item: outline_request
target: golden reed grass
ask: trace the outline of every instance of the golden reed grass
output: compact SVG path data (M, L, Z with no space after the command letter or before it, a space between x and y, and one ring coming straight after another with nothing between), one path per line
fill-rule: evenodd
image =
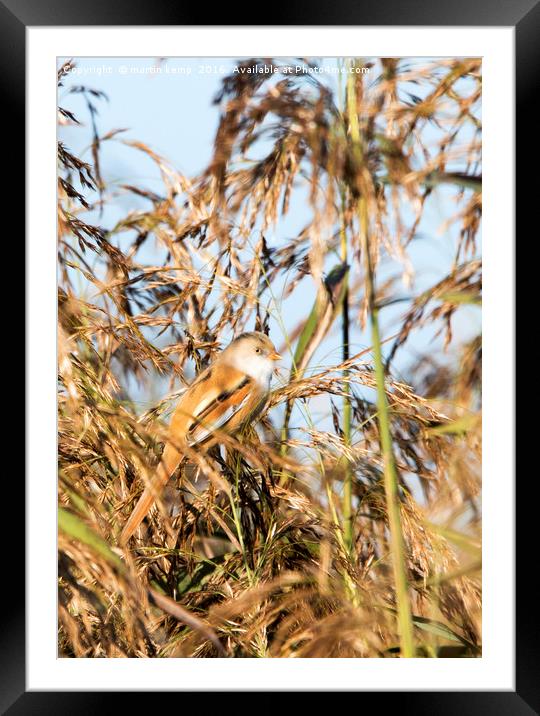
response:
M58 70L64 105L74 91L83 95L91 116L90 161L76 157L62 141L58 143L59 369L59 655L66 657L472 657L481 655L480 537L481 441L481 334L462 344L452 334L453 317L481 301L481 263L477 247L481 212L481 61L464 59L413 62L391 58L372 62L369 74L352 74L340 97L313 75L238 73L225 77L216 101L220 114L211 161L201 176L185 177L143 142L127 140L119 129L100 134L97 110L103 94L90 88L65 85L70 63ZM118 547L119 533L158 464L166 432L166 417L183 387L234 334L253 329L268 332L271 319L284 330L281 350L290 350L292 370L274 391L260 428L235 437L223 435L220 446L205 454L189 449L186 464L163 494L128 548ZM407 252L440 185L451 189L455 211L441 220L457 238L449 274L427 290L414 294L415 267ZM121 142L152 159L160 173L161 190L106 182L100 167L107 142ZM426 349L404 376L394 374L395 356L417 331L430 327L445 337L447 357ZM312 218L298 234L274 245L266 237L301 196ZM295 327L285 325L280 301L296 297L302 306L309 283L316 286L317 300ZM399 326L382 333L377 317L399 299L402 282L411 287ZM137 196L136 207L107 229L99 225L103 209L118 204L118 196ZM341 336L342 351L321 366L310 359L332 333ZM374 325L373 344L359 351L349 341L353 330ZM401 267L397 279L376 280L390 259ZM133 399L135 388L149 396L167 394L144 409ZM79 124L71 109L60 107L59 124ZM155 264L142 260L143 247L153 242ZM271 62L252 58L243 67Z

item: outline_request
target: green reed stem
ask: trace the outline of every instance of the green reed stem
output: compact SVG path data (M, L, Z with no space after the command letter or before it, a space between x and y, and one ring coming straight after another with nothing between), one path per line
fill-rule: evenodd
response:
M393 450L390 422L390 417L385 384L385 370L383 361L379 322L379 310L375 300L374 275L369 246L369 225L367 201L365 193L368 182L363 180L360 174L361 195L358 202L361 248L365 264L366 290L371 327L371 340L373 348L377 398L378 418L381 448L384 465L384 483L388 521L393 572L396 594L396 600L401 656L407 658L414 657L413 627L406 569L405 545L402 531L399 492L399 483ZM349 121L349 129L352 141L355 167L359 174L365 172L356 98L356 76L350 73L347 84L347 102Z
M354 541L354 535L352 515L352 471L350 463L347 458L345 465L343 496L342 502L344 539L346 549L351 552ZM343 390L345 394L343 398L343 409L342 422L343 438L347 447L351 445L352 415L350 397L350 386L348 380L349 370L343 370L344 383ZM349 335L350 326L349 321L349 299L348 276L346 277L347 285L344 293L342 307L342 325L343 363L350 358ZM345 219L345 187L341 186L340 190L341 198L341 215L340 236L341 258L344 263L348 263L348 249Z

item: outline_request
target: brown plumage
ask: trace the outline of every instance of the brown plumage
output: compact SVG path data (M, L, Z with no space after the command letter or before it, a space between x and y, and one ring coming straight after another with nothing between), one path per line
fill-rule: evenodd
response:
M151 485L147 486L121 533L120 544L126 544L151 508L154 500L182 461L182 445L211 447L218 440L215 431L222 430L232 434L259 416L265 406L275 361L281 359L269 338L261 333L253 332L239 335L196 379L180 399L169 426L170 442L166 443L161 461Z

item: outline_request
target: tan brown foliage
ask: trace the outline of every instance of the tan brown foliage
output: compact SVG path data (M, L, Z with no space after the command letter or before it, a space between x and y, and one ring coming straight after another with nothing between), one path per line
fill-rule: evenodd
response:
M115 547L122 525L160 458L167 414L179 392L232 335L249 327L268 331L270 318L280 319L271 288L279 284L284 296L300 296L306 280L322 286L328 259L338 249L340 225L347 236L351 266L348 299L350 324L363 325L368 320L356 205L359 195L367 201L374 272L389 258L399 261L406 286L414 287L414 268L407 253L431 196L441 184L455 186L456 213L447 221L460 229L454 267L444 279L412 300L391 340L386 385L400 485L401 510L418 656L481 654L480 541L480 429L481 336L460 347L453 362L422 355L408 380L391 374L395 355L417 329L431 322L453 348L452 320L463 305L481 301L481 265L476 244L481 212L480 125L477 108L481 95L480 60L466 59L416 63L389 58L374 66L372 75L355 75L358 120L364 155L359 165L348 129L351 121L338 97L314 76L237 74L226 77L216 102L221 113L212 160L200 177L185 177L144 143L124 139L118 129L99 136L96 115L100 94L82 88L92 117L91 164L75 157L61 141L58 146L59 367L59 504L77 520L71 534L59 527L59 655L74 657L215 657L223 653L231 657L399 657L379 432L373 395L375 382L370 349L294 374L274 391L261 429L236 438L223 436L223 447L203 456L193 450L188 466L163 495L129 550ZM163 187L157 193L134 183L108 187L99 163L106 142L122 142L147 155L159 169ZM278 246L269 244L266 232L290 209L298 186L305 190L311 218L301 232ZM121 193L142 198L148 208L132 210L108 230L98 225L95 216ZM344 545L341 493L346 468L353 472L353 549ZM172 392L144 411L131 398L135 386L162 390L165 377ZM286 439L281 432L285 404L301 406ZM351 402L352 439L346 437L340 411L343 400ZM395 299L393 282L380 285L376 299L381 307ZM140 258L142 245L155 241L156 264L150 266ZM427 146L423 129L429 124L437 128L437 143ZM283 341L294 345L304 326L291 327ZM311 419L311 407L326 411L324 426ZM63 121L78 122L69 109L58 109ZM422 98L410 93L414 85L424 89ZM245 67L271 60L245 60Z

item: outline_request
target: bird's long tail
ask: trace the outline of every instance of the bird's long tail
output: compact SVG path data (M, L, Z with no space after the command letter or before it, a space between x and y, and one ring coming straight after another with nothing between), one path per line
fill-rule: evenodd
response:
M157 469L155 477L151 485L147 486L143 492L133 511L124 527L120 536L120 544L125 546L151 508L155 500L156 496L160 494L169 479L180 463L183 455L169 444L166 444L161 461Z

